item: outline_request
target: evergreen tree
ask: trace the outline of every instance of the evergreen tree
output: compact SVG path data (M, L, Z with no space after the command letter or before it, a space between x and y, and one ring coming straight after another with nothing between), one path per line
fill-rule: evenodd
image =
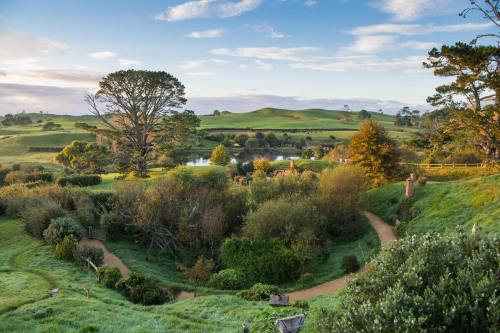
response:
M224 146L225 145L218 145L212 152L210 159L211 163L215 165L219 165L223 166L227 165L230 161L230 157L227 150Z

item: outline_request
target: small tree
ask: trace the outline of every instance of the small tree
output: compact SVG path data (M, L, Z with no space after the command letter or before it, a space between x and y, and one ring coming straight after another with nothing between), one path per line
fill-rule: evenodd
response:
M215 165L220 165L224 166L228 164L230 162L230 158L227 149L222 145L218 145L212 152L210 159L211 163Z
M195 285L200 282L204 282L209 280L212 274L215 265L212 259L206 259L204 256L200 256L192 267L188 267L181 264L177 264L177 268L182 271L184 276L191 281L191 283Z
M374 185L378 186L384 181L394 177L398 168L398 151L396 143L388 136L384 127L369 119L363 122L358 133L351 138L351 143L349 147L349 156L352 162L361 166L367 176L371 178Z
M84 141L74 141L65 147L56 157L56 161L57 161L65 166L80 172L85 171L92 173L98 172L111 163L110 153L106 147L95 143L91 143Z

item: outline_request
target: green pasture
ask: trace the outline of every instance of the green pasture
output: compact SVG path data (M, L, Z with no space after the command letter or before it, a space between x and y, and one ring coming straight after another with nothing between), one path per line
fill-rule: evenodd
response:
M500 230L500 174L468 180L461 180L445 182L429 182L425 185L416 185L415 190L415 201L414 208L418 213L417 217L405 223L404 230L409 234L422 234L432 230L443 233L454 231L458 225L463 226L468 230L477 222L485 234L497 234ZM368 209L389 223L394 223L397 216L399 201L404 195L405 185L402 181L370 191L367 196Z

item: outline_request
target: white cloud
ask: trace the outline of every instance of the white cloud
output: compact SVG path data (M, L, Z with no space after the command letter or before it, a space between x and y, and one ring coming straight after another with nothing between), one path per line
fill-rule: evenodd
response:
M432 34L441 32L446 33L450 33L464 31L474 31L488 29L495 25L492 23L470 23L447 25L437 25L429 24L425 25L417 24L390 24L392 23L365 26L361 26L356 28L350 32L354 35L364 35L387 34L408 35L406 36Z
M95 52L88 55L91 58L100 60L102 59L117 58L118 56L115 52L109 51L98 51L100 52Z
M332 72L361 71L369 71L373 72L390 71L396 70L408 73L413 73L423 71L422 64L426 57L418 56L413 56L402 58L396 58L386 59L371 55L366 56L352 56L338 57L329 61L310 63L298 62L290 64L291 68L302 69L306 69L319 71Z
M2 83L15 84L24 84L46 86L87 88L91 89L96 87L98 82L105 74L88 70L60 69L38 67L30 69L5 69L0 75L2 78Z
M269 47L264 47L258 48L243 48L231 49L225 48L213 49L211 52L218 55L239 57L248 58L252 58L264 60L293 61L304 61L311 58L310 53L318 51L320 49L313 47L301 47L291 48Z
M210 30L199 31L195 31L188 34L188 37L197 39L212 38L218 38L222 37L226 30L222 29L208 29Z
M265 34L266 37L274 39L279 39L284 38L287 36L286 35L278 31L267 23L264 23L253 26L254 30L259 33Z
M0 54L0 64L9 65L25 65L34 63L52 57L61 55L67 53L68 47L64 44L51 39L37 37L0 26L0 43L1 47Z
M402 44L401 45L402 47L420 50L430 50L435 47L438 47L438 44L433 42L427 42L413 41L409 41Z
M230 2L222 3L218 8L218 15L222 17L232 17L237 16L245 12L253 10L257 8L264 0L241 0L236 2Z
M366 36L361 36L349 46L343 48L343 51L349 52L360 53L376 53L394 47L396 38L395 36L381 35L370 35Z
M166 11L162 12L155 16L155 19L159 20L163 20L171 22L204 17L219 17L224 18L237 16L243 13L256 9L264 0L252 0L228 1L222 2L218 0L194 0L192 1L188 1L175 6L169 7Z
M262 70L272 70L273 68L274 67L270 64L263 62L265 61L259 60L255 60L256 68Z
M188 73L188 75L197 76L206 76L204 77L211 76L215 76L216 74L217 73L206 71L202 71L198 72L192 72Z
M450 7L451 3L456 3L461 0L380 0L375 3L376 7L389 14L392 15L393 19L401 21L412 21L424 16L435 15Z
M124 68L129 68L135 66L141 66L142 64L143 63L137 60L123 58L119 58L118 61L120 66Z
M307 0L303 3L307 6L315 6L317 3L317 1L315 0Z
M155 19L160 20L165 20L170 22L183 20L201 17L206 17L210 15L211 9L211 5L215 0L196 0L194 1L190 1L171 7L165 11L155 16Z

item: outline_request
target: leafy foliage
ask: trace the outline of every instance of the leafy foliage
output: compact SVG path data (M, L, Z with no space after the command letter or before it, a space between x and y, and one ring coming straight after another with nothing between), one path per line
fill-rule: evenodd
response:
M101 176L97 175L73 175L71 176L63 177L59 177L57 180L57 184L61 186L65 186L69 185L85 187L86 186L91 186L101 184L102 180Z
M103 264L104 254L102 249L91 245L84 244L80 244L76 247L74 255L75 259L79 260L80 264L87 267L88 263L86 260L90 260L92 263L98 267Z
M124 294L130 301L144 305L158 305L172 300L173 297L165 290L160 286L156 280L144 276L137 273L131 273L127 279L118 283L117 287L122 290Z
M75 253L78 241L77 240L73 235L69 235L64 237L63 241L57 244L54 251L54 255L56 259L69 261L73 261L75 258Z
M237 290L243 288L245 284L243 276L235 269L225 269L213 274L208 282L208 286L213 288L227 290Z
M239 293L238 292L238 297L251 301L256 301L269 300L270 296L274 294L274 295L279 293L278 287L271 285L260 283L256 283L250 288Z
M63 241L66 236L73 235L77 240L81 239L84 231L77 221L73 218L69 217L62 217L51 220L50 224L47 229L44 230L43 235L46 242L50 245L55 245Z
M86 171L84 172L95 173L102 172L104 168L111 163L110 153L105 146L83 141L74 141L65 147L60 153L56 155L56 161L70 168L79 172Z
M99 281L107 287L112 289L116 288L117 284L120 280L122 276L120 271L119 269L115 267L111 267L103 266L98 269L97 273L96 273Z
M384 127L369 119L363 122L358 133L351 138L351 143L349 147L349 156L352 163L360 165L363 169L366 175L372 179L372 183L377 186L388 180L392 179L395 176L398 169L398 151L396 143L388 136Z
M219 165L223 166L228 164L230 160L230 158L227 150L223 145L219 145L213 150L210 158L210 162L215 165Z

